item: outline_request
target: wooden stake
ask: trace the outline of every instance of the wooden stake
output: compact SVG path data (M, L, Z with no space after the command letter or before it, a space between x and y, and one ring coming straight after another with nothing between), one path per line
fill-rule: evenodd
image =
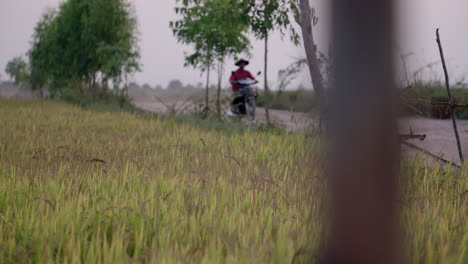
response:
M449 77L446 65L443 49L440 37L439 30L438 28L436 31L437 41L439 48L441 58L445 77L447 92L450 105L455 105L455 103L451 93ZM456 121L455 112L454 113L455 108L450 106L449 110L451 114L452 122L456 139L459 155L460 160L462 165L464 163L464 159L458 130Z

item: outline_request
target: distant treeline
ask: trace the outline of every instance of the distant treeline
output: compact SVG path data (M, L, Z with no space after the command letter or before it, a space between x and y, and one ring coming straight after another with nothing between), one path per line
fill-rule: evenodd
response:
M204 88L202 83L199 83L195 85L191 84L185 84L181 81L177 79L174 79L169 82L166 86L163 86L159 84L154 86L150 86L152 85L146 83L144 84L139 84L135 82L130 82L128 86L129 89L138 89L150 91L160 91L164 90L171 91L186 91L195 90L199 89L199 90Z
M127 0L68 0L61 3L59 7L54 9L48 9L42 16L35 27L30 49L27 52L27 58L15 57L8 63L5 71L16 84L26 84L34 90L47 89L51 97L58 98L74 98L78 97L92 99L112 94L124 97L127 92L127 79L133 73L140 70L137 31L137 21L133 5Z

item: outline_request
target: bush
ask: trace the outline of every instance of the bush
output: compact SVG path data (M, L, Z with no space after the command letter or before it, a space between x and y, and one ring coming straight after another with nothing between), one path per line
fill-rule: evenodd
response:
M300 89L292 91L277 91L271 92L271 97L270 104L272 109L284 110L293 111L304 112L308 112L315 111L317 107L318 103L315 94L312 90L307 90ZM263 107L265 104L264 93L261 93L257 100L257 105Z
M403 115L411 115L418 114L427 117L442 119L450 118L450 114L447 111L446 107L441 107L431 106L429 102L438 102L447 103L448 101L447 91L444 85L440 83L417 83L414 87L402 91L401 96L402 101L404 102L402 112ZM451 90L453 97L458 104L468 104L468 89L462 87L458 87ZM457 109L455 112L457 118L462 119L468 119L468 109Z
M78 90L74 89L68 89L64 88L56 97L56 98L72 104L78 105L86 109L90 109L98 111L112 111L130 110L132 111L136 109L129 97L124 97L117 95L110 91L104 91L100 88L95 98L87 97L82 95Z

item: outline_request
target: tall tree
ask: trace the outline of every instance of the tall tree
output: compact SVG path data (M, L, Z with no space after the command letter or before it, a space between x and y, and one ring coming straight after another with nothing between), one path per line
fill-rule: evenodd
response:
M14 57L13 59L8 62L6 66L5 71L15 83L15 84L19 84L25 82L28 78L29 73L28 72L28 66L25 60L21 57Z
M184 87L183 83L179 80L171 80L168 85L167 88L167 90L174 91L180 91L184 89Z
M139 70L138 60L139 56L137 43L136 20L132 6L127 0L68 0L61 4L57 11L48 11L36 25L32 48L29 53L31 68L35 82L39 85L46 83L50 85L53 95L67 87L78 90L85 96L95 97L98 82L105 84L110 80L117 88L127 74Z
M219 119L221 116L221 107L220 98L223 69L223 65L225 58L242 52L248 49L250 43L246 35L248 28L249 16L248 18L249 0L191 0L179 1L183 5L176 8L176 13L182 16L181 20L173 21L169 24L173 30L174 34L180 42L194 47L194 52L186 57L186 66L193 66L207 72L206 97L205 95L206 106L205 110L208 111L209 99L209 78L210 70L214 65L214 61L218 61L217 111Z
M52 23L57 13L55 9L48 9L42 16L35 28L33 37L32 46L28 54L30 66L30 82L33 90L43 90L45 86L49 86L52 78L52 72L53 68L52 63L55 55L53 52L54 50L54 41L53 43L54 32ZM49 89L53 87L49 87Z
M245 34L249 28L248 21L249 21L248 12L249 6L248 1L242 0L212 0L207 2L208 15L212 25L212 30L218 33L213 41L215 53L218 63L217 109L218 117L221 120L221 89L224 72L224 64L226 57L232 57L249 49L250 42Z
M295 1L289 0L250 0L250 19L251 29L257 38L264 41L264 63L265 107L267 123L270 123L269 107L270 101L269 97L268 74L268 51L269 53L268 43L270 35L274 30L279 30L283 37L289 29L290 33L290 38L295 45L299 44L299 37L291 23L289 17L293 8L297 8Z
M175 8L175 13L181 16L180 20L171 21L170 26L179 42L184 44L193 46L193 53L185 56L185 66L191 66L199 69L207 74L205 100L205 104L204 111L207 116L209 109L209 89L210 71L212 67L213 49L212 39L210 29L206 27L203 18L203 14L206 12L203 8L204 0L175 0L182 5Z
M306 53L309 71L312 81L314 89L316 92L319 99L319 102L323 101L325 95L324 86L324 79L320 70L320 65L317 53L317 46L314 39L313 30L313 26L317 24L317 19L315 16L315 10L310 8L309 0L299 0L300 12L300 16L298 16L296 10L296 18L301 26L302 32L302 36L304 47Z

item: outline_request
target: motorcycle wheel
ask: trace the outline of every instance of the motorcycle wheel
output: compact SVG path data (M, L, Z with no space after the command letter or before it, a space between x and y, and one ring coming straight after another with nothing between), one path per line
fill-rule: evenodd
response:
M250 96L246 101L246 113L248 118L252 121L254 121L256 116L256 101L254 96Z

